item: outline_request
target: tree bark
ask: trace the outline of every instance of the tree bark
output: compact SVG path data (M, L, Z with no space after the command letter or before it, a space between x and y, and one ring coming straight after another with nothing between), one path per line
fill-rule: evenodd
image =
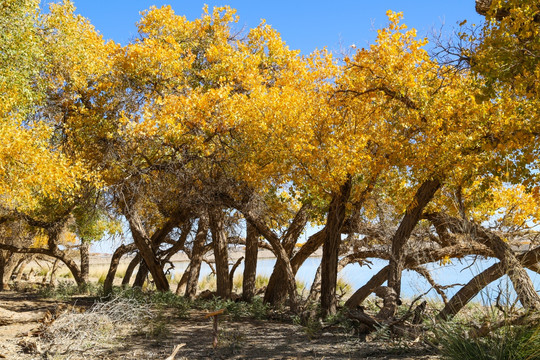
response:
M264 302L272 304L278 304L283 302L287 293L286 289L281 285L287 280L287 271L284 264L277 261L268 283L264 298ZM311 206L304 204L299 211L298 211L282 239L281 243L287 255L287 259L291 258L293 251L298 239L306 225L308 220L308 211Z
M222 209L218 208L214 208L209 211L209 215L210 227L212 235L214 255L216 268L217 291L216 295L224 299L228 299L230 296L229 271L228 258L227 239L225 227L225 215Z
M130 262L123 277L121 285L125 286L129 285L132 276L135 269L139 264L141 261L141 257L139 253L137 252L136 254Z
M245 260L243 277L242 288L242 300L249 302L251 301L255 294L256 271L258 252L258 241L259 235L255 227L247 221L246 224L246 237Z
M131 251L134 251L136 247L135 244L131 244L127 245L122 245L116 249L112 256L109 268L103 285L104 293L107 295L112 293L113 284L116 273L122 256Z
M197 292L198 282L200 274L201 265L204 253L204 248L207 238L208 230L209 226L208 221L208 216L204 214L199 217L197 232L193 244L192 256L191 256L185 293L185 297L191 299L195 297Z
M4 254L8 252L6 251L0 251L0 291L9 290L9 288L5 280L6 266L6 257Z
M229 273L229 281L230 291L231 295L233 291L234 279L234 275L236 270L241 263L244 258L245 257L240 257L233 265Z
M143 259L147 269L151 273L156 286L156 290L164 292L169 291L169 284L162 267L156 255L155 250L154 242L146 233L142 224L141 220L137 214L129 214L127 217L132 235L140 254ZM138 271L141 272L142 265Z
M20 282L24 273L24 271L27 265L32 261L33 261L34 257L35 256L32 255L25 257L21 263L20 264L17 270L16 280L14 281L19 282Z
M455 315L473 298L485 287L502 276L506 273L504 264L502 261L491 266L473 278L454 295L438 315L439 318L445 320L451 318ZM520 263L524 266L532 266L538 263L540 259L540 246L520 256L519 259Z
M326 232L326 228L325 228L310 236L308 240L292 258L290 262L293 275L296 275L301 265L318 249L323 245ZM287 281L287 273L275 273L273 272L266 290L264 298L265 303L276 304L284 303L287 293L287 288L281 285ZM272 276L278 277L272 282ZM273 286L270 284L276 284Z
M510 246L501 237L494 233L471 221L458 219L441 213L428 214L428 216L441 218L446 225L452 232L470 235L472 239L488 247L501 262L505 274L507 274L511 280L519 300L524 308L532 310L540 310L540 297L536 291L531 280L523 266L514 253Z
M321 308L322 316L325 317L337 313L337 303L336 294L337 274L339 250L341 242L341 229L345 220L346 204L350 196L352 185L352 180L350 175L346 181L340 188L339 192L333 197L329 207L326 224L326 235L323 246L323 254L321 264Z
M133 285L133 287L137 287L142 288L148 276L149 271L144 259L141 259L139 266Z
M81 272L81 276L84 283L88 283L89 279L89 272L90 252L89 254L90 247L90 243L83 240L79 248L81 261L81 265L80 268Z
M391 255L389 264L390 266L388 276L388 286L394 289L398 298L400 296L401 280L401 276L404 264L404 248L413 230L421 218L424 209L431 200L441 185L439 180L426 180L418 189L414 196L413 200L407 209L403 218L391 241ZM381 309L380 318L389 318L394 316L397 306L397 302Z
M178 295L182 294L181 293L186 291L187 287L188 279L190 271L191 265L190 263L182 275L177 285L177 287L175 293Z
M309 304L309 303L313 303L319 299L321 290L321 264L320 264L317 269L314 279L311 286L309 295L306 302Z
M357 290L345 303L345 307L352 309L359 305L372 293L385 282L388 278L388 273L390 268L389 264L383 268L375 275L364 285Z

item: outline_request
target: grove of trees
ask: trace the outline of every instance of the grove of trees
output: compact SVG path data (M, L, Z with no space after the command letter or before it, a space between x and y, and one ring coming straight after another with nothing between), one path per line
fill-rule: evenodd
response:
M254 295L258 248L270 249L278 259L264 294L265 303L288 304L294 310L301 304L294 276L307 258L322 247L322 261L309 300L320 301L323 316L337 311L336 284L340 268L376 257L389 263L344 304L353 309L374 292L385 300L378 317L385 320L394 317L400 297L402 272L408 268L427 278L446 304L439 317L450 318L489 283L507 274L523 309L540 310L540 297L525 269L539 273L540 171L540 7L536 2L520 0L477 1L477 11L487 17L479 31L458 33L459 53L426 51L429 42L404 25L401 14L388 11L388 26L379 30L375 44L340 57L324 49L305 56L289 48L278 32L265 23L243 32L236 31L236 11L228 7L204 8L202 16L192 22L166 6L145 11L137 24L138 36L125 46L104 39L88 20L76 14L73 2L66 0L43 11L38 0L6 0L0 6L0 289L6 288L12 275L32 256L48 256L66 264L79 286L88 284L89 244L122 231L131 240L115 249L104 287L109 293L121 257L134 254L123 283L141 287L149 275L158 291L171 291L167 276L172 256L183 251L191 261L175 292L194 298L204 255L214 253L218 297L231 297L229 245L245 245L242 299L250 301ZM445 263L471 255L497 259L496 263L464 286L450 299L429 274L426 263ZM314 226L319 230L301 244L301 235ZM527 251L517 251L525 243Z

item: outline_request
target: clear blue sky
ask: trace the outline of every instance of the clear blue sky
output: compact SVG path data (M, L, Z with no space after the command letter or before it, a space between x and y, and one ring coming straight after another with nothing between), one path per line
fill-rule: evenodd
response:
M205 2L210 7L224 5L228 5L236 9L240 19L238 26L248 28L256 26L263 18L271 25L278 30L291 49L300 49L305 55L317 48L325 47L338 53L341 47L348 48L352 43L359 47L364 47L375 39L375 30L384 26L387 22L385 14L387 10L402 11L404 15L404 22L410 27L415 27L420 35L427 35L434 29L439 29L444 22L447 32L456 26L457 22L466 19L471 23L480 23L481 19L474 11L475 0L456 0L452 1L432 0L390 0L368 1L356 0L312 1L273 0L275 1L239 0L205 1L189 0L150 1L135 0L74 0L77 12L89 19L106 39L111 39L124 45L136 36L135 24L140 18L140 12L154 5L158 7L169 3L177 14L185 15L188 19L192 20L200 16ZM51 1L41 0L44 4Z
M169 3L177 14L183 15L192 20L200 16L205 2L211 8L215 6L228 5L236 9L240 19L238 27L247 29L259 25L261 18L278 30L291 49L300 49L303 54L308 54L317 48L326 47L330 50L339 53L354 44L358 47L364 47L373 42L376 35L376 30L387 24L386 10L403 11L404 21L408 26L416 28L420 36L427 36L444 25L443 31L450 32L457 27L457 23L467 18L469 23L481 24L482 20L474 11L475 0L442 1L438 0L401 0L358 1L348 0L320 1L292 1L276 0L272 1L238 0L205 1L187 0L152 1L134 0L73 0L78 13L89 19L99 32L107 39L111 39L124 45L137 36L135 23L141 18L140 12L155 4L158 8ZM112 252L115 246L109 240L92 245L92 252ZM44 5L50 0L42 0ZM130 234L124 234L128 239Z

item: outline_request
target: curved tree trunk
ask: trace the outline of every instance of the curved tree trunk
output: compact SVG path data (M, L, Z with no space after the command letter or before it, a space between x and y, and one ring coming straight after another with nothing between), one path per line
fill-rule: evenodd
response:
M508 275L512 283L520 301L524 308L534 310L540 310L540 297L536 291L531 280L523 266L511 248L501 237L494 233L471 221L459 219L442 213L427 214L428 218L436 217L446 225L452 232L469 235L474 240L488 247L501 262L504 273Z
M151 272L157 290L165 292L169 290L169 284L164 272L161 264L159 261L155 252L155 247L152 240L148 237L140 219L137 215L131 214L127 216L131 232L135 243L144 262L147 271ZM143 266L140 266L139 271L142 277L144 270L142 271ZM141 280L138 276L139 281Z
M191 256L187 281L185 293L185 297L192 299L196 296L202 260L204 253L204 246L206 242L209 227L207 214L204 214L199 217L197 232L193 244L192 256ZM177 295L180 288L179 286L177 289Z
M388 286L394 289L396 295L399 299L401 286L401 277L404 266L404 257L405 255L404 248L413 230L416 226L421 218L424 209L431 200L442 184L437 180L427 180L419 187L414 196L413 200L407 209L403 218L391 241L391 255L389 263L390 266L388 275ZM389 302L387 307L382 308L379 317L385 319L394 316L397 306L396 301L392 304Z
M279 304L285 300L287 292L286 288L281 285L287 281L287 269L283 262L276 262L275 266L268 283L264 298L264 303ZM282 246L289 260L290 261L295 246L308 221L308 211L311 205L304 204L300 210L298 211L286 232L281 241ZM297 272L293 270L293 275Z
M320 264L317 269L314 279L311 286L309 295L307 299L307 304L312 303L318 300L320 296L321 286L321 264Z
M361 287L345 302L345 306L351 309L353 309L359 305L372 293L385 282L388 278L388 273L390 268L389 264L383 268L369 280L366 284Z
M325 228L310 236L308 240L292 258L290 261L291 266L294 276L296 274L303 263L316 251L321 247L324 242L326 232L326 228ZM280 285L287 281L287 274L283 272L278 272L275 269L270 278L265 294L265 302L272 304L279 304L284 302L287 294L287 288Z
M454 316L473 298L485 287L494 281L506 274L505 270L505 266L502 261L491 266L473 278L454 295L438 315L438 317L445 320ZM519 258L520 266L535 266L540 260L540 246L520 256Z
M349 198L352 186L352 181L350 176L345 183L341 187L339 193L334 196L330 204L327 217L326 228L326 235L323 246L323 254L321 264L321 306L322 316L325 317L336 313L337 309L336 288L339 250L341 243L341 231L345 218L346 204Z
M26 267L32 260L33 262L34 257L35 256L32 255L28 256L20 262L20 264L17 270L17 273L15 281L19 283L22 279L23 274Z
M137 251L137 253L134 257L129 263L121 283L122 286L126 286L129 285L132 276L135 269L139 264L141 261L141 257L139 253Z
M214 208L209 211L209 223L212 235L214 255L216 268L217 290L216 295L224 299L228 299L230 296L229 269L228 260L227 237L225 227L225 215L222 209L218 208Z
M249 302L251 301L255 293L256 272L258 252L258 241L259 235L255 227L248 222L246 222L246 237L245 260L242 287L242 300Z
M177 287L175 293L178 295L182 294L181 293L186 291L189 275L191 265L190 263L182 275L177 285Z
M116 249L112 256L109 268L103 286L105 295L109 295L112 291L114 279L122 256L131 251L134 251L136 247L135 244L131 244L127 245L122 245Z

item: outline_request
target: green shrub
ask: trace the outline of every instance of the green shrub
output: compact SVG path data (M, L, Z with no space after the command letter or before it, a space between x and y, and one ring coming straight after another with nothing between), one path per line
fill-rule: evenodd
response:
M446 324L437 330L437 337L441 347L441 353L446 359L459 360L527 360L540 359L540 329L538 325L534 326L529 325L525 326L518 326L506 325L490 333L485 337L474 337L469 335L470 330L468 327L456 324Z

